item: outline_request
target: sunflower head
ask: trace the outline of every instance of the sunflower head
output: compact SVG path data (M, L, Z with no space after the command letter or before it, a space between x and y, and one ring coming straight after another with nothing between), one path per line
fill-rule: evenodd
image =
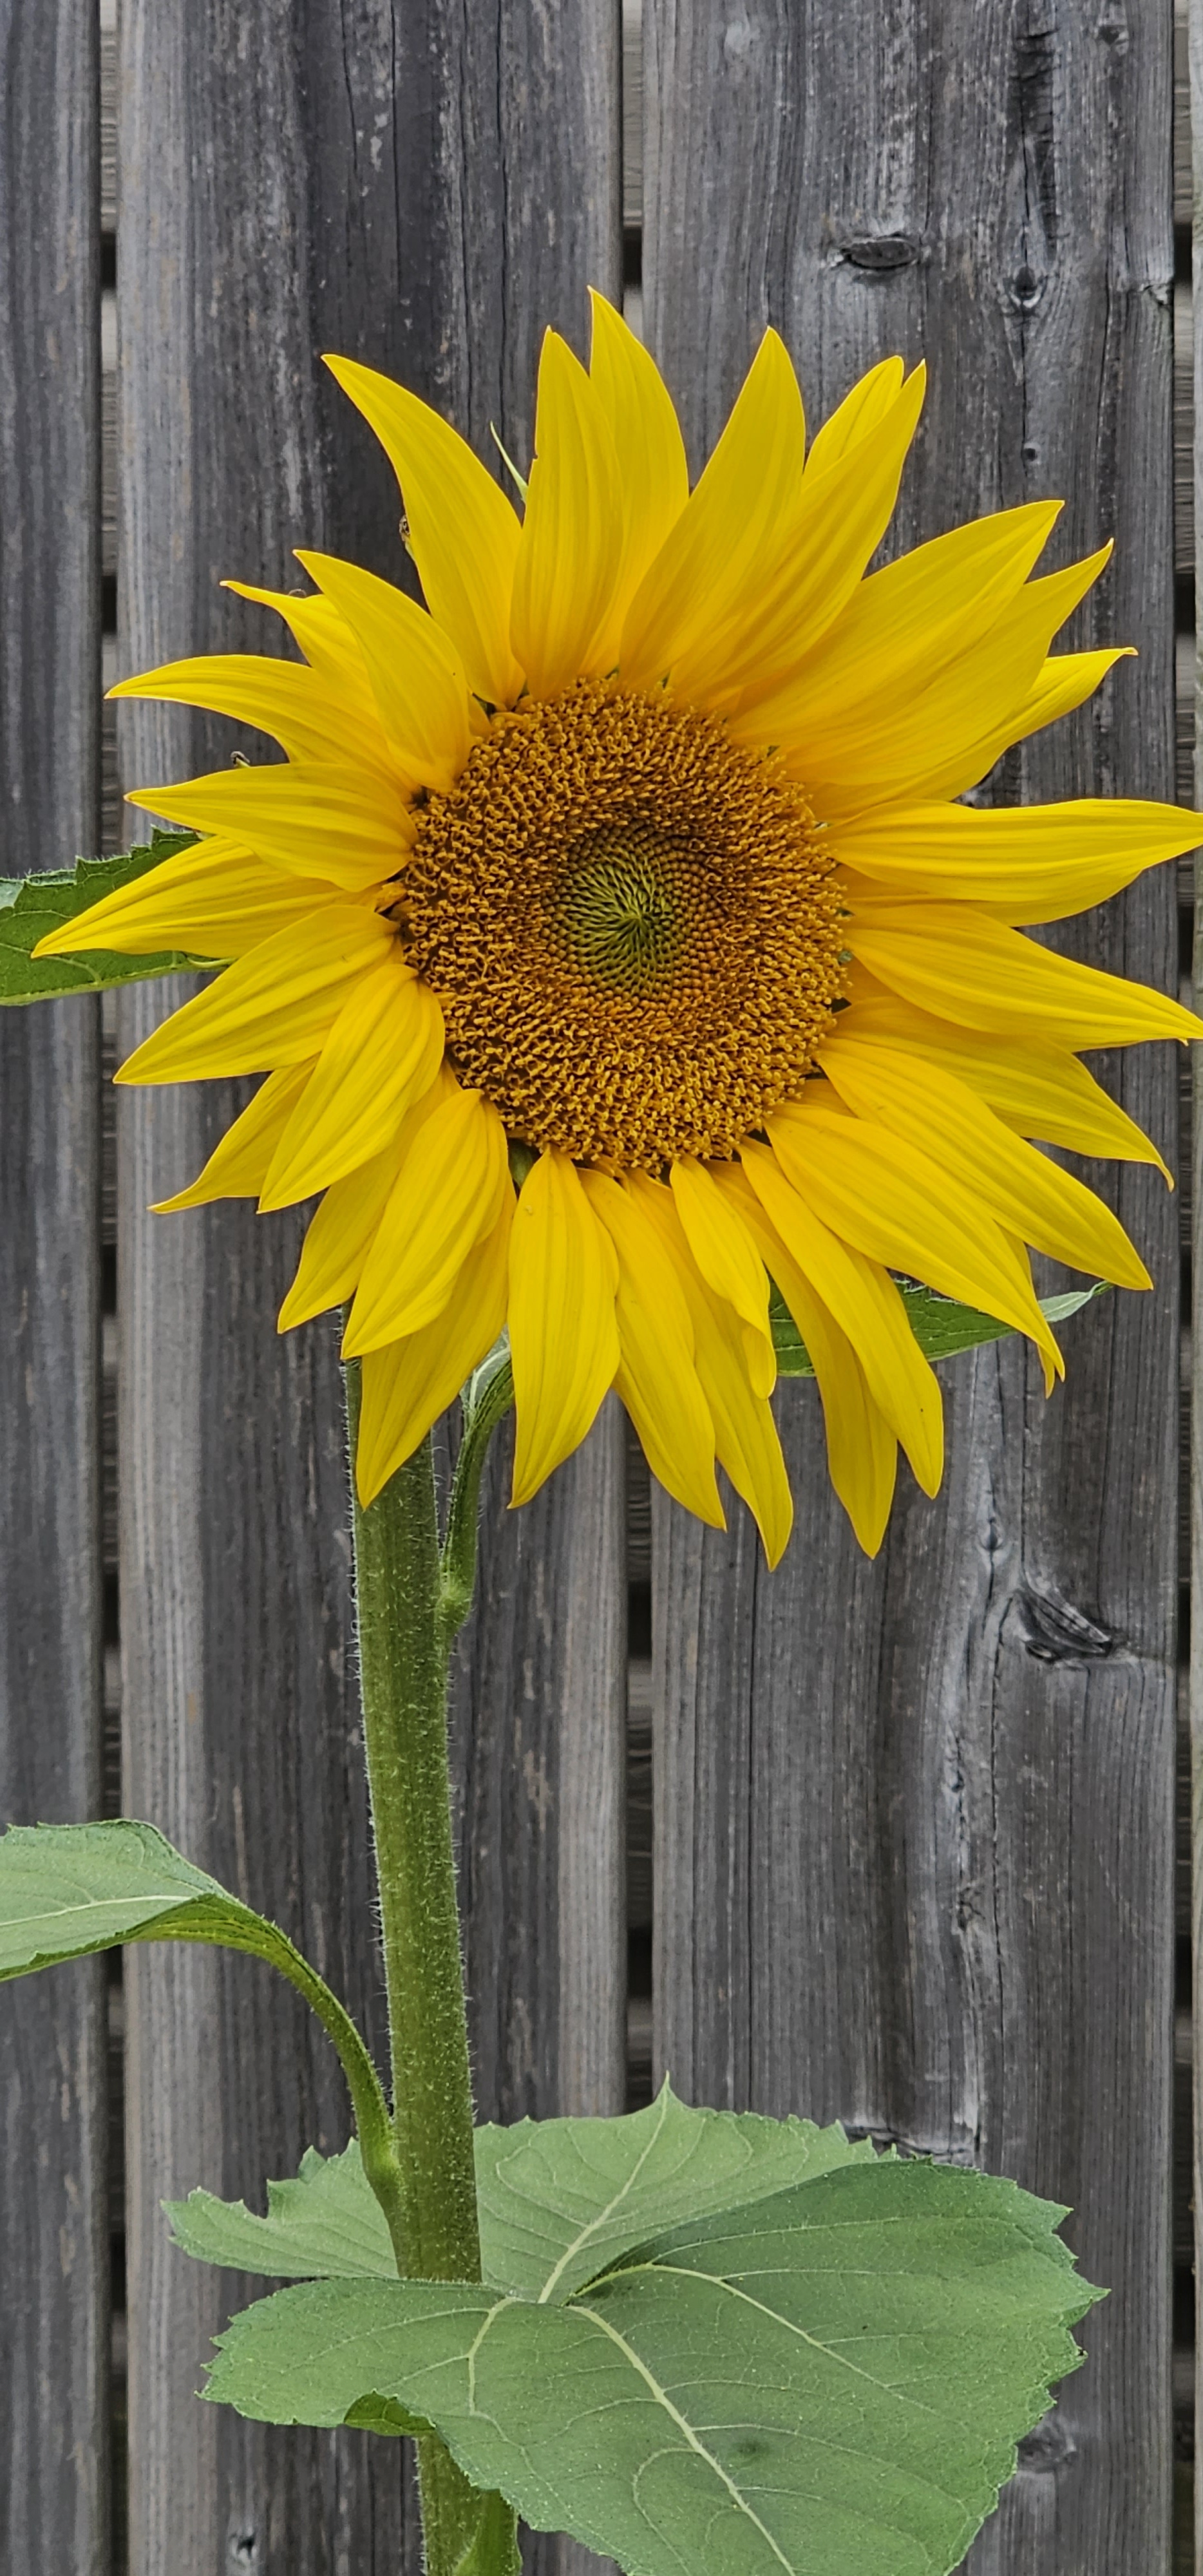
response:
M732 743L720 722L667 696L623 692L604 681L582 681L555 697L497 719L448 794L429 798L405 874L404 925L410 959L440 999L455 1075L493 1101L510 1134L581 1161L664 1174L679 1157L725 1158L806 1080L847 979L836 868L801 789L777 758Z
M1107 554L1033 578L1057 508L1043 503L980 519L871 572L919 413L923 375L889 359L858 382L808 447L801 395L783 343L767 332L718 446L691 492L676 414L651 357L597 297L589 370L550 332L541 359L534 459L522 516L456 432L412 394L354 362L329 362L394 462L426 605L339 559L303 553L311 597L245 591L286 618L303 661L215 656L126 680L114 694L184 700L261 727L286 761L138 791L134 801L203 838L49 937L41 950L186 948L230 962L138 1050L118 1078L145 1084L260 1071L267 1079L175 1208L246 1194L270 1209L320 1195L280 1326L347 1304L344 1350L365 1362L357 1479L369 1502L508 1326L517 1400L514 1501L524 1501L583 1437L612 1385L630 1410L655 1474L689 1510L722 1524L717 1465L755 1513L772 1563L789 1535L791 1503L772 1411L771 1287L790 1309L819 1379L832 1480L868 1550L881 1542L901 1444L926 1492L941 1478L940 1391L910 1329L895 1273L911 1275L1031 1336L1051 1384L1061 1358L1033 1289L1027 1247L1131 1287L1148 1276L1113 1214L1038 1144L1135 1161L1161 1158L1079 1061L1092 1048L1201 1032L1176 1001L1055 956L1021 931L1095 903L1199 838L1195 815L1129 800L998 810L960 802L1007 747L1083 702L1120 653L1049 651Z

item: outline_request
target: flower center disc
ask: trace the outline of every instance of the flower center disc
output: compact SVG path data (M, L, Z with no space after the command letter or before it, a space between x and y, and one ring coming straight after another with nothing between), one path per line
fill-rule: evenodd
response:
M801 1085L844 988L839 887L804 793L775 760L743 752L711 717L585 681L556 699L501 717L472 752L452 793L429 797L404 879L407 954L443 1004L449 1051L459 1078L493 1101L509 1133L535 1146L656 1173L677 1156L725 1157Z

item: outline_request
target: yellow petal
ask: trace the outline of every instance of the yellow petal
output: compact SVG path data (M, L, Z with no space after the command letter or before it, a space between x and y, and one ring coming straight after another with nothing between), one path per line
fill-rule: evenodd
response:
M896 1483L898 1442L870 1394L854 1349L818 1300L810 1301L807 1346L814 1364L823 1405L829 1473L834 1490L843 1504L862 1550L872 1560L879 1552L891 1510Z
M855 1113L910 1139L937 1164L966 1183L1004 1228L1059 1261L1133 1289L1151 1286L1149 1274L1115 1215L1086 1187L1016 1135L949 1069L911 1057L907 1051L867 1039L858 1041L854 1032L824 1050L824 1071Z
M754 1394L763 1397L770 1395L777 1378L769 1314L769 1284L762 1262L737 1210L720 1191L709 1171L693 1159L680 1159L670 1167L670 1183L677 1210L694 1262L710 1289L733 1307L746 1328L749 1375Z
M987 730L968 743L959 740L904 779L899 779L893 792L905 799L958 797L984 779L1004 751L1077 708L1094 693L1117 661L1131 656L1134 648L1123 646L1095 652L1049 657L1019 705L988 719ZM855 810L875 799L859 788L847 792L833 785L823 790L824 810L829 816Z
M268 1076L249 1105L226 1131L194 1184L154 1206L153 1213L176 1212L224 1198L257 1197L279 1137L313 1070L311 1061L288 1067Z
M793 1505L778 1436L768 1400L755 1394L750 1381L745 1340L731 1306L714 1296L696 1268L670 1189L635 1172L627 1184L636 1201L660 1233L684 1290L695 1335L695 1365L712 1419L718 1459L758 1524L770 1569L780 1561L792 1528Z
M736 739L790 744L797 737L821 736L833 758L879 718L881 708L930 685L951 659L979 640L1021 588L1040 553L1062 505L1049 502L993 514L956 529L900 557L860 583L834 623L784 674L772 669L751 673L729 722Z
M778 561L798 506L805 449L805 427L800 391L783 341L771 330L766 332L728 421L697 486L635 594L622 629L620 666L624 687L654 686L728 615L734 602Z
M1003 921L1033 925L1055 920L1106 900L1148 868L1193 849L1203 836L1203 817L1178 807L1139 800L1082 799L1056 805L979 809L944 802L882 807L836 826L829 837L833 855L857 872L894 891L969 900Z
M815 1375L823 1408L829 1471L833 1488L847 1512L862 1549L872 1558L880 1550L896 1483L897 1437L872 1396L853 1342L819 1296L758 1207L762 1223L764 1254L805 1344ZM744 1177L733 1169L731 1187Z
M397 875L413 842L415 827L398 780L387 783L374 772L325 766L236 767L176 785L138 789L126 801L193 830L219 832L243 839L267 866L336 887L354 893Z
M799 1272L795 1271L796 1321L813 1365L823 1407L829 1474L834 1491L843 1504L862 1550L871 1558L878 1554L888 1521L896 1483L897 1437L871 1396L853 1345Z
M421 1329L443 1311L468 1253L495 1225L503 1197L510 1191L505 1134L495 1110L475 1091L456 1088L434 1108L421 1101L409 1114L416 1128L404 1132L399 1172L365 1264L344 1338L344 1357L356 1356Z
M654 361L612 305L591 288L592 334L590 373L614 445L624 512L623 550L611 613L621 618L645 572L687 503L689 485L685 450L674 407Z
M235 595L273 610L286 622L305 659L335 697L354 710L378 760L387 757L364 656L358 642L332 600L321 596L279 592L228 579L221 586Z
M673 690L702 704L731 702L732 692L776 686L818 645L856 589L892 515L903 467L917 423L925 385L922 367L908 379L886 418L820 474L808 468L773 566L759 567L725 615L716 616L673 664Z
M1005 1039L991 1039L936 1018L858 974L853 987L853 1012L843 1015L832 1044L844 1034L904 1042L907 1053L929 1059L955 1073L1017 1133L1088 1155L1155 1165L1173 1187L1172 1176L1159 1151L1073 1054L1025 1036L1021 1049ZM826 1066L826 1048L820 1050L819 1063Z
M620 1347L615 1308L619 1264L610 1235L599 1221L570 1157L554 1148L543 1153L531 1169L519 1196L510 1243L510 1336L517 1411L517 1427L512 1501L528 1501L558 1464L582 1442L619 1367Z
M686 1299L675 1267L659 1235L627 1191L599 1172L584 1170L579 1175L590 1205L612 1240L618 1264L616 1311L621 1357L616 1386L638 1434L651 1471L673 1497L710 1526L725 1527L714 1471L715 1441L713 1424L694 1362L695 1337Z
M830 1230L885 1267L901 1271L1027 1334L1055 1367L1060 1362L1056 1344L1013 1247L971 1189L960 1184L911 1143L876 1124L809 1107L781 1112L768 1122L769 1141L787 1179Z
M147 1038L116 1074L118 1083L161 1083L267 1070L300 1062L318 1051L356 980L383 958L396 939L391 926L366 908L335 904L274 935L237 962Z
M366 726L362 707L336 696L318 672L306 666L248 654L201 657L182 660L119 682L107 694L113 699L146 699L191 705L224 715L268 733L297 761L351 765L373 758L373 736L379 733L374 709Z
M325 364L370 424L392 463L402 490L410 543L430 612L457 648L470 688L489 704L511 705L522 687L522 672L514 660L509 639L512 585L521 531L514 509L496 481L454 429L418 398L380 374L349 360L328 357Z
M860 378L813 438L806 464L806 474L823 475L885 418L896 400L905 379L905 362L897 355L884 359Z
M940 794L928 784L933 773L968 763L975 778L985 773L976 763L984 733L1005 732L1007 740L1040 673L1051 639L1107 564L1112 549L1108 547L1054 575L1027 582L977 642L941 669L929 686L893 701L870 727L820 723L804 712L790 740L790 767L804 775L817 812L830 819L887 798L893 803Z
M329 1187L308 1226L296 1275L279 1311L278 1329L281 1333L305 1322L320 1313L345 1303L354 1293L386 1203L396 1179L400 1156L400 1140L396 1140L385 1150Z
M882 902L858 906L847 926L848 945L880 981L936 1016L968 1028L1032 1036L1077 1049L1129 1044L1157 1037L1185 1039L1203 1037L1203 1021L1168 996L1053 953L967 905Z
M333 604L360 644L385 736L409 784L448 792L464 765L470 745L467 690L462 665L453 646L431 616L394 586L354 564L309 550L297 550L297 560Z
M514 652L525 669L532 697L549 698L581 676L597 675L614 666L618 637L613 611L622 558L624 515L614 444L598 391L565 342L550 330L545 334L540 364L536 422L536 448L515 575L511 632Z
M749 1141L742 1150L741 1171L724 1185L732 1195L746 1192L761 1215L761 1248L809 1351L805 1292L818 1299L852 1344L871 1399L905 1449L922 1490L936 1493L943 1471L942 1401L938 1381L915 1340L900 1294L885 1267L836 1235L792 1185L780 1163L767 1149ZM745 1208L746 1222L756 1225L752 1209Z
M512 1196L507 1193L495 1227L466 1257L446 1309L421 1331L366 1355L363 1362L362 1404L356 1452L356 1482L361 1504L367 1507L455 1398L475 1366L493 1346L505 1320L508 1271L508 1244L513 1212Z
M280 1208L311 1195L388 1147L397 1136L404 1115L431 1087L444 1053L443 1015L434 995L395 950L356 983L325 1042L312 1081L282 1137L263 1186L263 1209Z
M316 880L284 879L276 870L260 865L247 847L223 837L175 855L69 920L36 944L34 956L65 955L96 949L127 955L152 955L172 950L221 963L240 956L281 929L303 921L338 898L335 888Z
M999 750L1044 728L1074 710L1091 697L1120 659L1135 658L1135 647L1119 646L1092 651L1049 656L1016 716L1005 744L999 743ZM985 767L976 769L973 778L959 778L947 786L940 775L917 790L925 795L959 795L983 777L998 755L990 740Z

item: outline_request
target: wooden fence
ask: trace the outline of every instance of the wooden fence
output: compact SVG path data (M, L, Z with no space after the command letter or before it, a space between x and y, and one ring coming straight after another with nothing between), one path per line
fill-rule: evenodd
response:
M0 874L60 863L97 844L107 770L100 669L277 640L219 579L290 585L294 545L326 546L400 577L393 483L318 358L339 349L401 376L489 451L529 452L537 343L549 319L583 344L588 282L629 301L680 402L694 466L706 456L765 321L785 332L817 419L876 358L927 356L932 385L893 543L1050 491L1068 496L1055 559L1119 538L1076 640L1137 642L1093 706L1000 764L996 797L1175 792L1175 621L1191 622L1191 541L1174 530L1171 0L644 0L642 22L599 0L122 0L115 34L90 0L0 0ZM800 1505L791 1550L770 1579L740 1510L722 1538L652 1493L616 1410L529 1510L506 1517L503 1442L488 1476L482 1599L457 1664L455 1732L465 1930L481 2114L619 2110L668 2068L687 2099L809 2114L1003 2172L1073 2206L1071 2241L1112 2299L1089 2323L1090 2352L971 2557L975 2576L1167 2576L1173 2545L1173 2457L1189 2460L1189 2415L1172 2407L1171 2222L1180 1437L1179 1210L1148 1171L1104 1178L1158 1276L1154 1298L1108 1298L1071 1328L1069 1385L1047 1406L1022 1348L996 1347L949 1370L950 1471L935 1506L905 1485L881 1559L865 1564L828 1489L813 1389L784 1386L778 1415ZM161 1223L146 1205L193 1174L238 1097L236 1085L121 1096L111 1141L99 1076L179 995L151 985L110 1014L84 1002L4 1017L0 1138L0 1817L141 1814L290 1931L382 2039L349 1626L348 1529L335 1340L326 1324L276 1339L298 1229L235 1204ZM203 2354L243 2287L168 2250L158 2203L199 2183L247 2199L348 2126L338 2070L301 2010L248 1961L149 1948L7 1988L0 2000L0 2557L16 2576L391 2576L418 2563L400 2445L260 2428L193 2402ZM1172 871L1070 931L1072 953L1172 987L1181 932ZM131 708L118 748L131 784L221 764L240 737L183 712ZM1174 1158L1178 1067L1164 1048L1114 1060L1105 1076ZM101 296L117 249L116 539L102 500ZM1179 2240L1178 2342L1189 2340L1189 2249ZM117 123L115 200L102 117L102 60ZM541 2569L584 2564L584 2553L541 2543Z

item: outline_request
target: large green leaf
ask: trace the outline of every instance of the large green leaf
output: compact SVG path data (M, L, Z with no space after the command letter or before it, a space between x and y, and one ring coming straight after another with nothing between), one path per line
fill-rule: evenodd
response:
M492 2287L558 2305L610 2261L668 2225L757 2199L843 2163L872 2161L870 2142L849 2143L841 2128L689 2108L665 2084L655 2104L626 2118L557 2120L482 2127L475 2134L483 2277ZM397 2277L389 2237L354 2143L329 2160L309 2149L295 2180L268 2183L266 2217L196 2189L185 2202L165 2204L177 2244L197 2259L278 2278Z
M850 2143L838 2124L821 2131L810 2122L691 2108L675 2098L667 2081L651 2107L624 2118L563 2119L484 2127L476 2133L476 2164L484 2278L497 2287L543 2303L561 2304L620 2255L680 2221L744 2205L848 2162L873 2161L870 2142Z
M1050 2385L1080 2360L1069 2329L1093 2298L1053 2231L1062 2213L984 2175L891 2158L850 2161L763 2198L659 2230L568 2297L507 2297L473 2285L326 2279L280 2292L240 2315L221 2339L207 2394L260 2421L434 2426L475 2484L499 2490L535 2528L565 2530L637 2576L848 2576L945 2576L959 2561L1014 2464L1015 2443L1046 2411Z
M41 872L21 879L0 879L0 1005L31 1002L208 967L215 962L182 953L134 956L91 950L74 957L34 959L31 952L42 937L195 842L196 834L155 830L151 842L106 859L80 859L73 870Z
M942 1297L929 1288L911 1283L899 1283L912 1332L926 1356L934 1362L988 1343L1013 1337L1013 1328L980 1311ZM815 1372L801 1336L778 1291L772 1290L771 1321L779 1375L813 1377ZM1059 1293L1039 1300L1044 1315L1054 1324L1068 1320L1107 1288L1104 1281L1095 1281L1084 1289Z

